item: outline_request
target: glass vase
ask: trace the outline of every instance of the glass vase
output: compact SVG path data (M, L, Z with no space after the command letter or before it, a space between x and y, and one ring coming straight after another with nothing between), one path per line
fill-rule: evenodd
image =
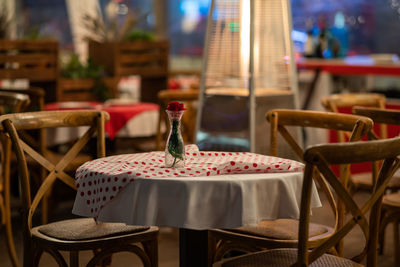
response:
M166 144L165 153L165 166L169 168L180 168L184 167L185 163L185 153L184 144L181 132L181 120L184 110L180 111L171 111L167 110L166 112L168 116L170 124L170 130Z

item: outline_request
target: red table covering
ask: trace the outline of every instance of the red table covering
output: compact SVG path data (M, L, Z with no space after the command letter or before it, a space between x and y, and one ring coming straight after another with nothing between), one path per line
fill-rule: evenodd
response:
M105 111L110 114L110 119L105 125L105 129L110 139L113 139L119 130L123 128L127 122L135 116L143 112L153 110L159 110L159 105L152 103L146 103L142 102L134 104L126 105L106 105L102 103L98 102L57 102L53 103L50 103L45 106L45 110L66 110L89 109L96 109Z

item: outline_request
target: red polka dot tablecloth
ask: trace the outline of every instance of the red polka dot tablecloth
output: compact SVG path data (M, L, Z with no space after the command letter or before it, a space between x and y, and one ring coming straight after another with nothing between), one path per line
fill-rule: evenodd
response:
M246 152L225 152L199 151L196 146L191 145L186 147L186 159L184 168L166 168L164 164L164 152L156 152L129 154L106 157L87 162L80 167L76 173L76 185L78 189L77 194L84 198L90 210L92 216L96 217L107 202L113 199L123 187L139 178L164 177L199 177L230 174L270 173L287 172L295 172L302 171L305 166L301 163L296 161Z

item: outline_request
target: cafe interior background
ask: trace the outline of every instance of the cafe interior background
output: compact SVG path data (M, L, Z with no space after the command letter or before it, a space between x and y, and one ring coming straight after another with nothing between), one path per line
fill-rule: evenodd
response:
M113 80L109 89L117 91L118 99L114 99L109 95L95 93L91 96L110 103L147 101L158 105L157 92L166 89L187 91L201 87L204 69L207 29L211 0L24 0L0 0L0 39L47 40L56 40L58 44L58 74L55 80L57 90L62 90L63 86L68 87L68 81L88 78L103 79L103 86L108 87L107 78L117 74L90 58L89 40L101 43L106 41L117 42L129 39L134 41L139 39L163 41L168 44L166 70L160 77L148 77L139 73L118 76L117 81ZM400 64L400 0L291 0L290 19L293 25L291 35L293 55L288 61L299 62L303 59L349 60L363 64L374 62ZM307 100L308 91L314 77L314 71L298 65L294 99L284 107L323 110L320 100L321 96L333 93L352 92L376 92L385 94L392 107L400 108L400 79L391 75L352 75L322 74L315 85L314 95ZM108 142L110 153L124 153L150 151L160 148L157 138L158 113L156 112L145 120L153 125L141 136L133 136L123 135ZM175 229L165 228L160 235L165 238L161 246L166 252L160 256L160 266L175 266L177 239ZM254 150L250 144L229 135L221 131L216 143L203 144L206 150ZM9 88L26 88L29 83L27 79L5 79L0 76L0 87ZM64 102L70 105L82 100L79 95L72 97L61 97L58 93L46 99L46 103L55 102ZM312 133L297 133L303 136L303 141L308 144L326 141L328 137ZM201 140L211 140L202 126L197 120L197 138ZM8 260L5 246L1 244L0 266L11 266ZM18 206L16 185L13 185L14 206ZM61 195L61 202L73 199L73 195ZM234 33L237 29L237 24L225 25ZM205 99L200 103L194 104L194 108L200 111ZM148 95L143 88L158 87ZM69 212L60 208L58 216L62 216ZM18 212L13 211L13 220L18 221ZM167 125L161 125L161 131L165 131ZM231 0L233 4L239 0ZM16 240L21 242L17 235Z

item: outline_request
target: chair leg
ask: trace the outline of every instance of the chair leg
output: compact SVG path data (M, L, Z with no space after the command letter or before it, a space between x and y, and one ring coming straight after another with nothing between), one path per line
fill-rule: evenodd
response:
M105 257L95 265L97 266L106 267L111 265L112 261L112 254L111 254L106 257ZM93 253L95 257L103 250L100 249L96 249L98 250L93 250Z
M208 266L210 267L213 265L214 261L215 254L216 252L217 240L212 233L211 234L209 230L208 237Z
M394 233L393 232L394 242L394 248L395 262L395 266L400 266L400 252L399 227L400 220L398 219L394 221L393 227Z
M15 247L15 245L12 232L12 227L11 223L10 214L8 214L6 220L5 228L6 236L6 241L8 252L10 256L12 263L13 267L17 267L20 266Z
M38 267L40 259L43 253L43 250L37 249L35 249L31 246L27 246L23 245L26 247L24 247L23 266L26 267Z
M41 212L41 216L42 224L47 224L48 222L49 207L50 203L49 200L51 196L52 190L52 188L50 188L45 194L42 199L42 203L41 208L42 208ZM46 172L42 167L41 169L41 175L40 180L43 180L43 177L46 177Z
M384 251L385 235L385 231L387 226L390 221L389 219L388 212L384 209L382 209L381 214L380 222L379 225L378 242L379 242L378 251L379 254L382 255Z
M143 242L142 241L142 245L144 249L144 250L148 256L152 267L158 267L158 241L156 240L151 240Z
M70 267L79 267L79 251L70 251Z
M60 252L55 249L51 248L46 248L45 251L50 254L53 258L57 262L59 267L68 267L68 266L65 260L61 254ZM74 265L73 267L75 267Z
M11 218L9 204L6 198L10 196L5 196L6 199L3 202L3 198L0 194L0 204L1 222L5 227L6 241L5 239L7 248L13 267L18 267L20 266L15 248L15 245L12 232Z
M98 266L98 263L102 264L104 259L107 258L111 258L110 256L115 253L122 252L130 252L135 254L140 258L142 262L145 267L149 267L152 265L151 264L150 260L146 254L143 249L136 245L130 245L132 244L128 245L125 245L121 247L119 246L110 247L106 249L100 251L95 254L95 255L89 262L86 266L89 267L93 267Z

